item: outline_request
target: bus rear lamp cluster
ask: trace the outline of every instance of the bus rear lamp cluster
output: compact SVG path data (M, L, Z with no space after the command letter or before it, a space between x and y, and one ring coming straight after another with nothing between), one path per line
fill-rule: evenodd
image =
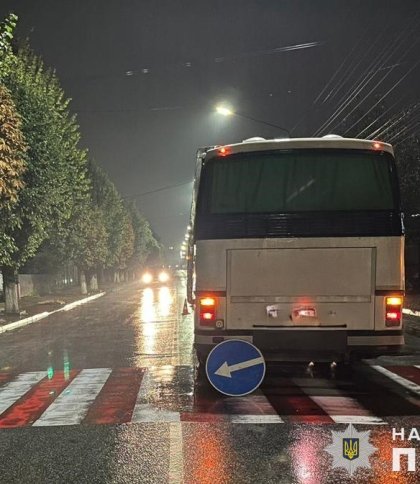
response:
M387 297L386 300L385 319L385 323L387 327L398 326L401 324L402 314L402 309L403 297Z
M216 318L216 312L215 310L216 306L216 302L215 298L209 297L205 297L199 299L200 305L200 324L208 326L214 326Z

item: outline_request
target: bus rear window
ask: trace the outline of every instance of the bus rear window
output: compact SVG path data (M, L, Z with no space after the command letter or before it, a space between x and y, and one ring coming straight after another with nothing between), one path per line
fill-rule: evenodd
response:
M389 153L349 150L292 150L278 151L241 153L208 161L202 174L201 212L212 214L245 213L276 213L310 211L344 211L389 210L398 209L397 184L393 158Z

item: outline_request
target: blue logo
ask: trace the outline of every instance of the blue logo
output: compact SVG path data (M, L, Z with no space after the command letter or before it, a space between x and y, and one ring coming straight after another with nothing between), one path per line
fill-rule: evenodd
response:
M214 347L208 356L206 363L206 374L211 384L220 392L229 396L242 396L253 392L260 385L264 378L266 368L263 356L259 349L247 341L239 340L225 340Z

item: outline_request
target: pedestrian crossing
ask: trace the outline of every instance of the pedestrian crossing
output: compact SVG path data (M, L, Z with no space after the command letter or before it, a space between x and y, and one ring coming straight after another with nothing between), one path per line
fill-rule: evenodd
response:
M304 378L288 378L283 375L269 376L260 389L250 395L242 397L224 397L202 382L197 386L194 367L186 366L168 366L141 368L99 368L52 372L42 371L28 372L16 375L0 372L0 428L35 427L136 423L166 423L179 422L204 423L267 424L299 423L306 424L342 424L347 423L377 425L386 424L386 411L381 410L382 406L381 397L370 398L376 405L366 405L369 395L360 394L360 389L353 388L351 381L342 386L333 380ZM420 368L416 366L384 367L375 365L371 368L415 394L420 387ZM415 415L420 415L420 401L416 411Z

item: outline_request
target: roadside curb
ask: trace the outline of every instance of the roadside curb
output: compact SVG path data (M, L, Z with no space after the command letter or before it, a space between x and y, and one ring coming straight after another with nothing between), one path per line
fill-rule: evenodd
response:
M43 312L30 317L13 322L6 325L0 326L0 334L20 328L28 325L43 319L55 313L64 311L68 311L76 307L87 303L100 297L105 295L107 292L102 292L67 304L61 308L53 311L47 312Z
M420 337L420 321L407 321L409 322L404 325L405 332L408 334ZM404 308L402 312L406 315L415 318L420 318L420 311L411 310L411 309Z

